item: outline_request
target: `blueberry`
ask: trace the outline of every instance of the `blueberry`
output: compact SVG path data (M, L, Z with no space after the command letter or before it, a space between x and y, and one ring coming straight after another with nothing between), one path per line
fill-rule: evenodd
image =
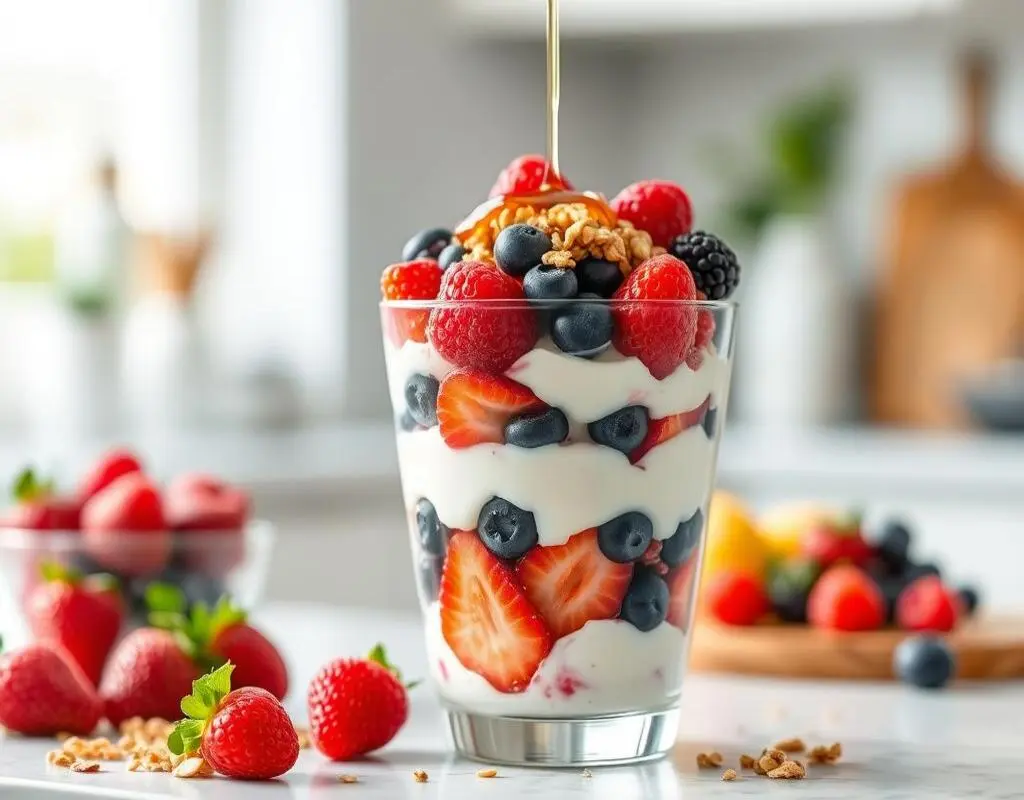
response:
M635 561L641 557L649 545L653 537L653 524L647 516L637 511L630 511L604 523L598 527L598 542L600 550L609 560L619 563L626 563Z
M442 270L446 270L454 264L462 260L467 251L459 244L455 243L449 245L442 250L438 257L438 264Z
M892 573L903 573L908 563L908 556L911 539L910 531L904 523L898 520L889 520L882 526L875 544L876 556Z
M975 587L969 586L963 586L958 590L958 594L965 616L973 616L979 605L980 601L979 592Z
M613 327L611 309L607 305L583 302L575 302L558 309L552 314L551 333L552 338L557 347L564 352L581 357L590 358L599 354L609 346L612 337Z
M427 553L421 553L416 561L417 586L421 600L424 606L430 605L438 600L444 561L442 557L431 555Z
M699 543L705 521L702 513L699 508L689 519L680 523L672 536L667 539L663 540L660 555L662 561L670 567L674 567L684 562L695 550Z
M535 448L562 442L568 437L569 425L566 416L560 409L552 408L540 413L515 417L506 424L504 431L506 444L526 448Z
M665 580L649 568L638 568L631 581L622 604L620 616L639 630L645 632L653 630L666 618L669 600L669 590Z
M953 654L941 638L933 636L915 636L905 640L898 645L894 654L894 672L904 682L920 688L933 689L944 687L952 677L955 670L955 662Z
M905 567L902 573L902 577L905 583L910 583L922 577L931 576L941 577L941 571L936 564L929 562L923 562L921 563L908 563Z
M622 272L618 265L612 262L594 258L589 258L577 264L575 270L579 285L580 292L592 293L602 298L611 298L624 280Z
M419 232L409 239L402 250L402 261L408 261L421 258L430 258L437 259L443 250L448 247L453 235L451 231L441 228L431 228Z
M589 423L587 427L590 437L597 443L617 450L626 454L638 447L646 436L648 431L649 413L645 406L634 405L622 408L596 421Z
M553 248L550 237L539 229L528 224L520 223L508 227L501 231L494 242L493 253L497 265L506 273L515 276L523 276L530 270L541 263L542 256Z
M406 408L398 418L398 425L401 430L407 432L411 432L417 430L419 427L409 410Z
M872 577L885 602L886 608L886 623L892 625L895 621L897 600L907 584L902 577L893 575L883 570L878 572L872 572Z
M701 423L708 439L713 440L715 435L715 431L717 423L718 410L717 407L708 409L703 418Z
M533 513L522 509L500 497L494 497L482 507L478 520L478 534L485 545L493 554L501 558L514 559L521 557L538 543L538 533Z
M449 530L439 519L433 504L427 498L422 498L416 503L416 522L420 547L424 552L436 556L443 555L449 534Z
M439 389L439 381L430 375L414 374L407 379L404 390L404 394L409 413L415 422L423 427L428 428L437 424L437 397Z
M575 270L539 265L530 269L524 277L523 286L525 296L530 299L537 300L557 300L573 298L577 295L578 288Z
M783 562L774 570L768 585L768 593L775 613L785 622L802 624L807 622L807 600L811 590L820 573L819 567L811 560L795 560L788 562Z

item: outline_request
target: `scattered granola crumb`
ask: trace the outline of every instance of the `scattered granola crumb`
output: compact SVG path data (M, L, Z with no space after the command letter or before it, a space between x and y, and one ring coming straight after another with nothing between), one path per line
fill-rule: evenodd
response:
M836 742L829 746L821 745L811 748L807 754L809 762L813 764L833 764L841 758L842 754L842 747L840 743Z
M588 779L593 777L593 773L588 769L585 768L582 772L581 774L583 778L588 778Z
M497 769L493 768L486 768L478 771L475 775L479 778L492 778L497 777L498 773Z
M756 769L758 761L755 757L747 754L741 754L739 758L739 766L743 769Z
M424 783L428 781L429 777L426 771L422 770L415 770L413 773L414 780L420 783Z
M774 779L802 779L806 776L806 771L798 762L792 761L785 761L775 769L768 771L768 777Z
M62 742L70 738L72 734L68 732L58 732L55 737L58 741Z
M295 729L298 737L300 749L309 749L311 746L311 739L309 729L304 727L296 726Z
M72 766L76 760L73 755L63 750L52 750L47 753L46 758L47 763L54 766L66 768Z
M345 784L351 784L358 783L359 779L357 775L351 774L343 774L339 776L339 782ZM426 778L424 776L424 781L419 782L425 782ZM417 777L417 782L419 780Z
M98 761L86 760L81 760L72 764L70 768L72 772L81 773L96 773L100 771L100 764Z
M787 759L786 754L780 750L774 749L766 749L759 760L759 766L768 774L783 764Z
M696 757L697 766L702 769L709 768L717 768L721 766L723 762L723 756L716 751L708 753L699 752Z
M174 767L172 774L175 777L187 779L192 778L208 778L213 776L214 772L211 766L202 757L192 756L184 759Z
M791 738L782 740L773 745L774 749L787 753L797 753L806 751L806 746L803 740L797 736Z
M729 768L724 771L722 775L722 781L734 781L738 778L737 773L734 769Z

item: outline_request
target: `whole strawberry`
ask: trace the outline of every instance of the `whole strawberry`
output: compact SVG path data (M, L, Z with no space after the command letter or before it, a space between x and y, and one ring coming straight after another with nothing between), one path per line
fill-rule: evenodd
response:
M689 232L693 222L692 204L686 192L674 182L660 180L646 180L632 184L621 191L610 203L620 220L631 222L636 228L649 233L655 246L669 248L675 237Z
M26 468L15 478L11 490L11 495L14 505L3 513L2 526L23 530L46 531L77 531L80 523L81 504L75 499L62 497L55 494L52 482L41 480L32 468Z
M24 648L0 655L0 725L11 731L30 736L52 736L62 731L84 736L92 732L102 715L102 705L94 689L76 665L57 649L47 643L36 643Z
M435 259L419 259L395 264L386 268L381 279L381 290L384 301L398 301L403 300L424 301L437 299L443 272ZM425 343L427 339L426 331L429 318L429 309L387 308L385 312L385 328L389 339L399 348L407 341Z
M190 534L184 550L185 567L213 576L223 576L239 565L245 557L245 525L249 519L251 502L249 496L245 491L218 478L200 473L185 473L171 481L164 492L163 505L167 525L173 531Z
M545 190L572 190L574 186L565 178L555 173L549 161L542 155L529 154L521 156L513 160L499 175L489 194L490 199L505 195L537 194Z
M226 777L245 780L269 780L284 774L294 766L299 756L299 740L294 725L280 702L266 692L250 689L231 690L233 666L229 662L195 681L191 692L181 700L181 708L187 718L179 722L168 739L168 748L176 755L200 755L218 773Z
M324 666L311 682L308 690L307 701L312 740L319 751L334 761L348 760L379 749L392 740L406 721L408 714L408 700L405 686L395 668L387 662L383 646L378 644L366 659L337 659Z
M82 528L86 546L91 556L104 567L128 576L140 576L160 572L170 556L171 537L165 521L160 493L156 486L141 473L134 472L119 477L88 500L82 511Z
M44 580L31 591L26 603L26 613L32 633L39 640L52 642L62 646L75 661L94 686L99 683L107 657L119 635L124 609L117 581L109 575L95 575L84 578L80 573L57 563L44 563L42 570Z
M104 454L83 477L79 485L78 496L83 504L119 478L127 474L142 472L141 460L132 452L124 448L115 448Z

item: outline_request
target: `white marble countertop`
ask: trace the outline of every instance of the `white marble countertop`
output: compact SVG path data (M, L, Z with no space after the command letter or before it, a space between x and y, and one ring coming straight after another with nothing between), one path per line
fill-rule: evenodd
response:
M440 709L427 687L413 691L410 721L396 740L373 759L343 765L329 763L314 751L304 751L296 768L280 781L257 785L224 780L186 781L163 775L128 773L117 763L98 775L73 774L44 765L44 755L53 742L0 738L0 797L36 800L67 798L69 789L93 796L120 798L195 798L199 800L246 800L264 798L308 800L337 797L473 800L480 798L643 798L647 800L792 794L807 798L937 799L974 797L986 800L1024 797L1024 725L1024 684L960 685L940 693L922 693L898 685L788 682L693 675L686 680L679 745L668 760L645 766L596 769L586 778L580 770L540 770L501 768L495 780L476 778L479 766L455 759L447 743ZM364 652L379 639L388 643L393 659L409 677L424 673L425 661L418 619L410 616L306 606L275 606L260 615L290 659L296 688L288 707L297 720L304 716L302 689L316 668L331 657ZM719 749L734 766L740 752L753 752L775 740L797 735L812 743L842 742L846 755L839 766L812 768L807 781L780 783L750 776L729 784L721 783L719 770L696 770L695 755L699 750ZM359 785L343 785L336 781L342 772L359 775ZM426 769L431 779L424 785L413 781L414 769Z

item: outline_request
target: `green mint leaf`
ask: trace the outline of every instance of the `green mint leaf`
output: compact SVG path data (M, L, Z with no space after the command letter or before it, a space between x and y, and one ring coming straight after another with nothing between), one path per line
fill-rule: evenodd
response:
M203 720L208 718L211 714L213 709L203 704L201 700L193 695L188 695L182 699L180 706L183 714L188 718L195 720Z
M170 584L159 582L155 582L148 585L145 592L145 599L147 607L151 612L175 612L182 616L187 609L187 600L181 589Z
M231 676L235 668L230 661L209 673L208 678L213 691L219 696L218 702L231 691Z

